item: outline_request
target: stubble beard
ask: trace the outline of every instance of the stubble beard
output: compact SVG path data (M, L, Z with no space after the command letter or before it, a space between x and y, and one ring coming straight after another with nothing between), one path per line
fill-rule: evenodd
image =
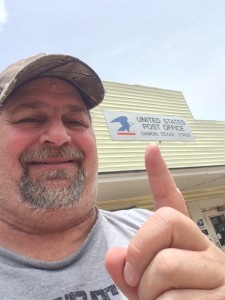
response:
M44 147L31 153L24 154L21 159L22 166L24 171L20 181L20 191L22 200L31 207L40 210L60 209L72 207L73 206L80 201L86 184L87 178L84 170L82 166L82 162L84 158L83 154L78 150L69 146L64 146L59 149L55 149L48 147ZM37 178L32 178L29 174L29 170L28 163L33 160L51 158L55 157L59 158L68 157L72 157L79 162L79 168L77 172L73 172L62 169L46 171L43 175ZM69 181L67 185L57 183L61 180L65 180Z

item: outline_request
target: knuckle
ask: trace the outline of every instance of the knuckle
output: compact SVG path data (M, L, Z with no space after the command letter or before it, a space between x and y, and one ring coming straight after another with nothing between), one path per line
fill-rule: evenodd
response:
M170 207L163 207L159 209L155 212L155 217L158 221L158 223L164 226L168 227L168 229L172 229L170 228L174 226L173 225L177 223L178 215L176 210Z
M154 261L153 259L152 267L153 267L155 271L154 272L158 278L162 279L163 280L167 280L167 281L173 278L173 275L176 274L177 271L179 267L178 261L175 259L174 258L174 254L172 250L173 249L165 249L163 250L162 250L156 255Z

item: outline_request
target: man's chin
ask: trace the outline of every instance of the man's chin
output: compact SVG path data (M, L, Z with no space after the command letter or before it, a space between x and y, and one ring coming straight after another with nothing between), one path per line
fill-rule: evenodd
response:
M66 188L72 184L71 179L65 178L52 178L50 179L34 180L35 183L35 181L37 182L43 186L47 187L62 188Z

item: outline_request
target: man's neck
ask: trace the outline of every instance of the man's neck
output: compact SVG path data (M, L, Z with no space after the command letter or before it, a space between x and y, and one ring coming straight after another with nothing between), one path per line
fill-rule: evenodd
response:
M64 259L70 255L79 248L86 238L88 234L93 226L96 220L96 211L93 207L92 211L91 211L78 222L74 223L73 222L69 223L67 219L67 226L60 228L56 230L45 230L43 229L38 232L27 231L5 223L5 222L0 221L0 229L1 233L0 242L0 246L9 250L31 258L36 259L43 261L58 261Z

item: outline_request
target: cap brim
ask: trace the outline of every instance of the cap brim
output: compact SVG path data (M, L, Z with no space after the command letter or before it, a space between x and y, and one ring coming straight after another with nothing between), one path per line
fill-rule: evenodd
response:
M32 79L45 76L52 76L64 79L72 84L80 91L85 103L89 109L98 105L104 99L104 87L99 77L93 69L80 60L72 56L57 54L46 54L42 53L28 58L11 65L0 74L0 103L4 102L9 95L20 85Z

